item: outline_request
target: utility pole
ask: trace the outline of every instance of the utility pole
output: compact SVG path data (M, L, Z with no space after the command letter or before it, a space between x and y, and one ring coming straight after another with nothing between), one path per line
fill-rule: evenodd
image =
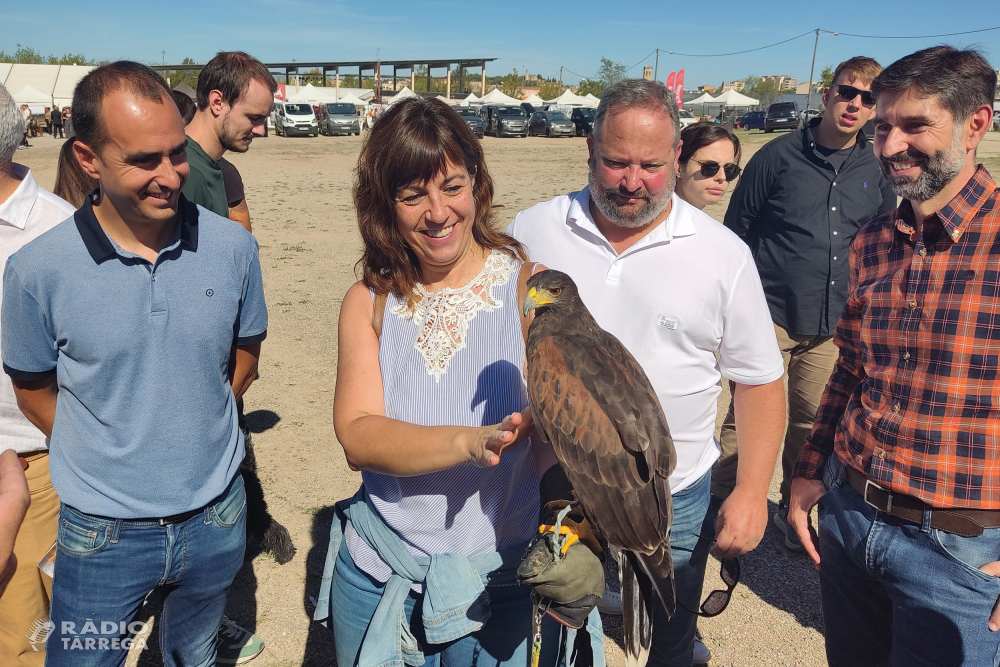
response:
M809 86L807 93L806 109L808 111L811 100L811 94L813 86L813 80L815 63L818 46L819 35L821 31L818 27L816 30L816 37L814 47L814 51L811 65Z
M656 60L655 64L653 80L658 82L658 66L659 50L657 47L656 52Z
M559 91L560 95L562 93L563 77L563 66L560 67L559 84Z
M163 50L162 52L161 50L162 58L162 64L165 65L165 50Z

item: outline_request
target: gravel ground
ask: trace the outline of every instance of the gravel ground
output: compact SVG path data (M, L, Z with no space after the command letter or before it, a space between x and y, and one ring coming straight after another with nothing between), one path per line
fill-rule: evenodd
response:
M260 474L273 515L290 530L299 552L293 561L280 567L267 555L257 556L242 569L230 593L228 615L263 638L267 649L251 665L262 667L294 665L331 666L335 664L329 633L309 620L326 552L333 503L354 493L361 477L349 469L335 437L330 416L337 363L336 325L342 296L355 279L354 266L361 253L350 195L352 175L361 141L356 137L281 138L273 136L255 141L248 154L228 156L243 174L261 256L271 322L260 365L260 378L246 396L246 408L254 437ZM770 526L757 550L742 558L742 580L726 613L714 619L704 619L699 625L718 666L824 665L817 573L805 556L787 553L777 530ZM506 225L520 209L585 185L587 152L584 139L485 139L484 144L496 186L497 224ZM31 167L43 187L53 187L59 142L45 136L33 140L33 148L16 153L16 160ZM618 618L606 617L608 663L623 665ZM1000 135L993 133L979 150L994 174L1000 173ZM745 143L744 164L755 149L776 135L740 132ZM130 658L130 665L160 666L158 650L147 650ZM710 560L705 592L721 586L716 561ZM707 211L721 221L726 200ZM770 495L772 514L779 494L775 478ZM728 397L724 394L719 415L726 413ZM155 617L155 599L146 611Z

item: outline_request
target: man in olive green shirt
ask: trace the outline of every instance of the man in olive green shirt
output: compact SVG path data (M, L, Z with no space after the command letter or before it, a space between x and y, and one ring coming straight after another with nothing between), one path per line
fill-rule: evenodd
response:
M247 152L254 136L263 136L267 117L271 110L277 85L269 71L260 61L243 52L219 52L199 74L197 89L197 111L186 129L189 140L187 153L191 172L183 193L188 200L224 217L228 217L228 206L222 171L218 161L226 151Z

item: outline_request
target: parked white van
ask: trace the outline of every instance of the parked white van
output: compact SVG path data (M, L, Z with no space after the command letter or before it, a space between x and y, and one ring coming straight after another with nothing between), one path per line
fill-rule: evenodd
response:
M316 137L319 132L318 124L312 106L307 103L285 102L275 102L273 109L271 114L276 134L283 136L306 135Z

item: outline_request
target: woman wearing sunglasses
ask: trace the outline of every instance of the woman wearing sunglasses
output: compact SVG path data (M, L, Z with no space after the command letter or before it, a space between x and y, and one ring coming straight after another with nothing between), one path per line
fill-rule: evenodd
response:
M715 123L700 122L687 126L681 133L682 146L679 158L679 168L675 192L678 196L700 210L711 204L718 203L740 173L741 146L738 139L732 132Z

